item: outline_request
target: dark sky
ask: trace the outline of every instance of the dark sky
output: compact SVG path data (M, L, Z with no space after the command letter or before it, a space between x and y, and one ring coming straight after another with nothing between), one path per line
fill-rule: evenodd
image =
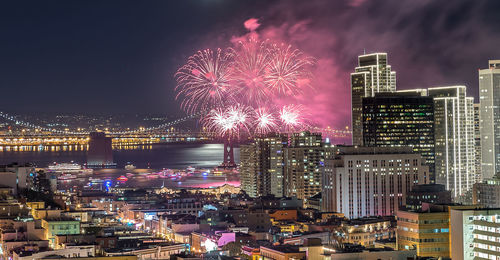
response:
M246 33L243 22L250 18L257 18L262 26L257 30L265 36L278 37L329 65L322 67L320 78L328 77L328 87L320 86L320 95L324 95L324 102L335 103L324 111L335 115L331 119L333 125L339 126L346 125L349 119L349 74L356 64L356 56L365 50L389 52L389 62L397 72L398 88L403 89L451 84L466 84L471 95L477 96L477 69L486 67L489 59L500 58L500 0L458 0L450 1L416 0L290 1L197 0L126 1L122 0L86 1L49 0L23 1L10 0L0 3L0 77L1 97L0 110L12 112L65 112L142 113L146 112L165 113L179 113L178 104L174 99L174 73L195 50L214 46L226 47L230 45L230 39Z

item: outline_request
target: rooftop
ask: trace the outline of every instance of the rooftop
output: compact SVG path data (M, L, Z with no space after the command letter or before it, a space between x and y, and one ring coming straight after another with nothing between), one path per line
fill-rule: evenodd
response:
M263 248L267 248L272 250L277 251L284 253L301 253L300 248L299 246L291 245L280 245L276 246L261 246L261 250Z

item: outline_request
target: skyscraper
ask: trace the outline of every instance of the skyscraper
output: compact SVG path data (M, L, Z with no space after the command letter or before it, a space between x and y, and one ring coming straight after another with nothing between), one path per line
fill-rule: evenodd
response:
M353 145L362 145L363 139L362 134L362 99L365 97L371 97L375 96L375 93L384 92L392 92L396 91L396 72L391 70L391 66L387 64L387 53L372 53L358 56L358 65L355 69L355 72L351 73L352 124L353 138Z
M283 151L287 144L287 137L282 135L274 135L256 137L253 143L246 145L241 145L240 153L241 163L240 169L241 187L249 196L254 197L263 196L271 194L279 197L283 197Z
M481 159L481 145L480 124L480 104L475 103L477 104L474 104L474 133L475 155L475 174L476 178L475 183L479 183L482 182L483 178L482 179L481 164L482 160Z
M322 174L320 169L323 165L324 159L324 149L322 146L322 138L320 133L301 132L293 134L290 139L289 146L285 149L284 158L285 193L286 196L293 196L305 201L309 198L321 192L321 184Z
M403 91L405 92L387 93L378 93L373 97L363 98L363 145L371 147L388 147L407 146L412 147L413 151L422 155L433 174L434 170L434 102L432 97L424 96L415 92Z
M445 185L447 190L451 190L453 199L461 199L472 187L476 179L475 170L474 120L473 98L466 96L466 86L448 86L444 87L429 88L428 91L429 96L433 97L435 110L434 114L435 122L435 165L436 183Z
M479 70L480 111L480 123L481 145L481 156L482 164L481 171L484 179L490 179L496 174L500 172L500 60L489 60L489 68Z

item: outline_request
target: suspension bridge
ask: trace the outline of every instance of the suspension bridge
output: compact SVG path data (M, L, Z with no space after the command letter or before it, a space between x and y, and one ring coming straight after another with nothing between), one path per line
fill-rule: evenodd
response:
M0 145L10 145L14 146L27 145L84 145L88 143L90 131L86 130L79 130L59 129L54 127L44 126L23 120L19 116L13 115L0 111L0 122L4 121L8 124L22 130L0 132ZM192 120L197 120L202 114L198 113L189 115L151 127L142 127L130 130L112 131L104 131L106 135L113 138L113 143L117 145L150 144L166 142L207 141L212 139L213 134L205 132L179 131L171 131L171 128L185 122ZM340 138L345 138L351 135L351 131L347 129L322 128L314 127L310 131L322 132L324 136L333 139Z

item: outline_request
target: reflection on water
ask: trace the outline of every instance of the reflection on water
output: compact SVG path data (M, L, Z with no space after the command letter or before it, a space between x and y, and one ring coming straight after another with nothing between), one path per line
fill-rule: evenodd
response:
M132 187L155 188L165 187L172 188L184 188L191 187L202 188L217 187L226 184L234 186L239 186L240 184L238 176L233 174L225 176L212 176L214 175L204 176L198 174L180 179L160 178L157 175L156 178L150 178L156 175L149 175L147 174L155 171L148 169L137 169L130 171L122 169L101 169L99 170L95 170L93 175L91 176L68 180L59 180L58 189L63 190L75 190L81 187L90 185L95 189L105 189L104 184L106 181L112 187ZM124 181L119 177L126 177Z
M41 151L45 152L66 151L88 151L88 145L74 144L76 145L34 145L6 146L0 145L0 152L24 152ZM112 145L114 150L143 150L152 149L154 145L148 144L126 144L128 145L121 144Z
M121 146L115 146L113 152L114 160L119 168L123 168L126 164L131 163L140 168L151 168L155 169L170 168L182 169L191 166L198 168L210 168L219 165L223 159L223 144L159 144L157 145L143 145ZM5 164L13 162L17 162L21 163L30 162L34 163L39 167L45 167L54 162L68 162L73 161L83 165L86 161L86 155L87 145L64 145L62 146L0 146L0 164ZM239 162L239 148L235 148L235 160Z
M23 145L19 146L0 146L0 152L31 152L35 151L40 152L46 152L69 151L85 151L88 149L88 145L34 145Z

